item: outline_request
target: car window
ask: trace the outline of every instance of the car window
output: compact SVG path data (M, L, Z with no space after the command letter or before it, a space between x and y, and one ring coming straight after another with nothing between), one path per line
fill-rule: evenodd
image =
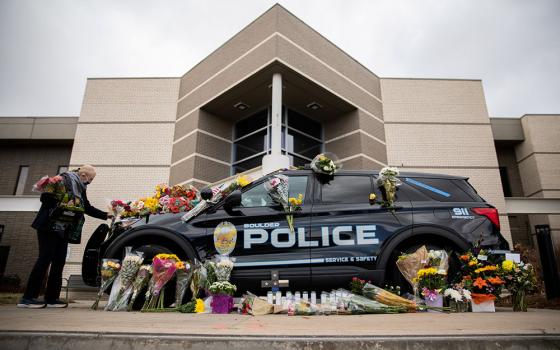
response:
M321 189L321 201L324 203L369 203L369 196L372 191L372 181L370 176L352 176L340 175L333 177L335 178L328 183L322 184Z
M276 204L268 194L268 193L264 186L264 181L253 186L253 187L242 193L241 206L246 207L257 207L272 206ZM289 197L297 197L301 193L304 201L305 200L308 178L307 176L289 176Z
M430 199L445 202L470 202L474 199L450 179L432 178L424 178L420 177L416 178L408 177L404 177L404 182L411 187L417 190Z

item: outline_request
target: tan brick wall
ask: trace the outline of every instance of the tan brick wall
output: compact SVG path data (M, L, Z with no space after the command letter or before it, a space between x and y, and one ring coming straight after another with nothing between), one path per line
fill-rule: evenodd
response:
M444 123L489 123L488 114L481 81L457 80L399 79L382 79L381 83L383 95L385 122L421 122Z
M137 122L174 121L180 78L173 78L133 79L88 79L80 116L79 122Z
M388 153L388 160L390 164L401 166L425 166L431 164L441 166L479 167L498 167L497 158L490 125L456 125L442 124L438 125L412 124L385 124Z

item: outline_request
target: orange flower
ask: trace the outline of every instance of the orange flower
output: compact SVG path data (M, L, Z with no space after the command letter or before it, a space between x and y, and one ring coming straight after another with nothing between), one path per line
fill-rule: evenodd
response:
M464 275L463 280L472 280L472 277L469 275L465 276Z
M481 289L485 286L487 286L486 280L485 280L480 277L478 277L473 284L475 286Z
M491 284L496 285L504 284L505 282L498 276L494 277L491 277L487 279Z
M461 260L465 261L469 260L469 256L467 255L464 255L460 256L460 258Z

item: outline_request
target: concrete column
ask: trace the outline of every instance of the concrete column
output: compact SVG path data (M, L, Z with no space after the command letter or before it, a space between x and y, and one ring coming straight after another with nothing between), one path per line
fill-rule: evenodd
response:
M262 163L262 168L263 174L267 174L273 171L283 168L288 168L290 164L289 161L289 157L281 153L281 139L282 128L281 124L282 116L282 77L280 73L274 73L272 80L271 123L271 137L270 154L264 155Z

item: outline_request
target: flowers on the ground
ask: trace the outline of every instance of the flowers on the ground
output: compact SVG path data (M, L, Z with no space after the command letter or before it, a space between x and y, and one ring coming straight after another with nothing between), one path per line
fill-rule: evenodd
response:
M152 271L152 265L142 265L139 270L132 284L133 291L131 299L128 306L128 311L131 311L134 304L141 291L146 287L150 279Z
M367 281L359 278L357 277L353 277L350 283L350 289L352 293L361 295L362 293L362 291L366 283L370 283L371 285L371 281Z
M488 300L495 300L501 291L504 281L499 275L499 268L488 260L487 252L476 247L474 249L463 254L460 257L462 280L465 289L468 289L471 293L472 299L474 303L479 304ZM474 250L478 251L477 255L474 254Z
M459 285L457 285L450 288L447 288L444 292L444 296L447 297L456 302L467 302L471 300L471 293L467 290L463 288Z
M91 307L92 309L96 310L98 306L100 299L103 294L113 282L116 278L121 267L120 261L115 259L103 259L102 264L100 269L101 275L101 285L97 295L95 301Z
M175 307L178 307L182 305L183 298L192 277L193 271L192 265L188 262L179 261L175 263L176 269L176 279L175 302Z
M209 291L213 294L218 295L223 294L232 296L237 291L237 287L229 282L230 281L219 281L212 283L212 284L209 289Z
M113 311L121 310L127 308L129 297L131 296L132 290L131 286L135 279L144 259L142 252L127 252L122 262L122 266L119 273L120 281L120 285L116 293L116 297L106 306L106 310ZM129 287L131 291L128 292Z
M204 313L205 311L204 301L201 299L196 299L196 303L195 310L196 313Z
M149 285L150 287L146 294L146 300L143 309L160 309L164 307L163 303L164 299L163 292L163 288L170 279L174 276L176 269L176 263L180 260L173 258L174 254L169 255L165 254L163 259L161 255L156 255L153 259L152 264L153 274Z

